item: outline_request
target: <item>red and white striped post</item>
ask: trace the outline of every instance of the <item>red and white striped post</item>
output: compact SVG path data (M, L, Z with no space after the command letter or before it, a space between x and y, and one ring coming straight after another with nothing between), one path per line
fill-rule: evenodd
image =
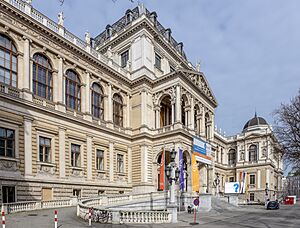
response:
M2 228L5 228L5 213L6 212L2 211Z
M91 226L91 208L89 208L89 226Z
M58 225L57 211L56 209L54 212L54 227L57 228L58 227L57 223Z

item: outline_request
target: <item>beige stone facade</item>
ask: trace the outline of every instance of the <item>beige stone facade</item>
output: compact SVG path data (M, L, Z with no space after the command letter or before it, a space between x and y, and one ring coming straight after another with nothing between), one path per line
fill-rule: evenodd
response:
M60 14L58 23L51 20L28 4L20 0L12 1L0 0L0 41L2 62L0 76L0 121L1 135L0 168L1 202L31 200L50 200L73 196L90 197L100 194L120 194L133 191L138 192L157 191L158 185L159 165L163 148L168 158L170 150L180 148L184 151L186 191L191 191L191 155L193 148L193 137L197 137L212 144L212 152L208 155L216 158L216 153L222 146L224 155L233 146L237 151L252 142L259 143L270 142L272 135L270 131L267 136L246 134L233 139L225 138L214 131L214 110L218 104L203 73L196 69L187 61L182 45L172 37L170 29L166 29L159 23L155 12L150 13L142 4L129 11L116 23L110 26L92 41L88 32L84 41L69 32L63 25L64 17ZM230 175L238 178L239 169L247 169L252 172L260 172L261 181L256 190L263 189L265 184L264 176L271 182L270 187L280 186L274 179L280 176L280 167L274 167L272 157L265 158L259 157L258 163L253 165L238 159L235 167L227 166L225 155L222 163L219 157L209 165L199 162L200 176L200 192L215 193L214 179L216 171L224 175L224 183Z

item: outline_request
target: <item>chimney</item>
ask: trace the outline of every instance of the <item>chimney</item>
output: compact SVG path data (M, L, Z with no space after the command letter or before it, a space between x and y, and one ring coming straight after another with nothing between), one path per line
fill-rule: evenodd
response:
M165 30L165 35L166 39L170 42L171 38L171 34L172 32L170 28L169 28Z
M179 44L178 42L177 49L180 53L182 56L183 52L183 44L181 41Z
M150 15L150 19L153 23L155 27L156 26L157 18L157 14L154 10Z

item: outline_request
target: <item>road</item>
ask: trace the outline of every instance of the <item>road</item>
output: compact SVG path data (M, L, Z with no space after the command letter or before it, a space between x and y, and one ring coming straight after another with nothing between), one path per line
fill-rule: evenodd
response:
M271 210L273 211L266 210L261 206L244 206L234 210L213 210L210 212L197 214L197 221L200 225L194 225L193 227L209 228L235 228L239 227L252 228L300 228L300 204L298 204L291 206L282 205L280 210ZM11 214L6 216L6 228L32 228L36 227L41 228L54 228L54 210L39 210L41 211L36 211ZM88 223L76 217L76 208L60 208L58 211L58 225L62 228L71 228L88 227ZM143 227L147 228L162 227L192 227L190 224L193 220L193 215L184 212L179 214L178 218L179 222L176 224L171 224L149 225L145 224L141 225L127 225L93 224L92 227L101 227L105 228L112 227Z

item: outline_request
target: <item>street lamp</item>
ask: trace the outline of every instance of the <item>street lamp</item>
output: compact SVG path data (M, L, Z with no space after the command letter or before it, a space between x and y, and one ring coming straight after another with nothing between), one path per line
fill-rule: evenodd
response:
M267 206L268 200L268 183L266 183L265 194L265 206Z
M219 175L221 174L217 173L216 174L216 179L214 180L214 184L216 187L216 194L218 197L219 193L219 186L220 182Z
M170 184L170 198L168 207L172 212L172 221L173 223L177 222L177 206L175 200L175 183L178 179L180 174L180 171L175 163L176 153L175 149L172 149L170 153L171 162L166 166L165 172L167 177Z

